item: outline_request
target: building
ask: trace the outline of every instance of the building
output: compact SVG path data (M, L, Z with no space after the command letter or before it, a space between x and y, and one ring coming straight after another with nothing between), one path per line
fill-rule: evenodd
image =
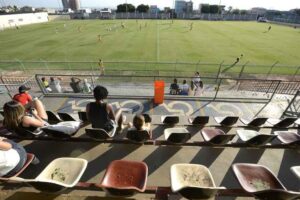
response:
M186 13L192 13L193 11L193 2L191 1L187 2L182 0L176 0L175 3L175 11L177 14Z
M175 11L177 14L184 13L185 13L186 9L186 2L182 0L176 0L175 3Z
M187 2L186 3L186 13L192 13L193 11L193 2L191 1Z
M268 9L257 7L255 7L251 9L250 12L250 13L255 14L262 15L266 14L267 10Z
M100 18L103 19L111 19L112 17L112 10L107 8L103 8L105 9L100 10Z
M156 6L158 5L151 5L149 9L149 11L151 14L155 14L160 12L160 9Z
M63 10L67 10L71 7L69 5L69 0L62 0Z
M80 0L69 0L69 5L71 9L75 11L75 10L79 10L80 8Z

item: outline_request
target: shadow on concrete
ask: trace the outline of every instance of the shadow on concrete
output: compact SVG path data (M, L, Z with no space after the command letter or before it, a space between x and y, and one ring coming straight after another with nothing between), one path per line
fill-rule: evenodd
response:
M240 150L237 154L234 160L232 161L231 166L235 163L257 163L260 159L262 156L265 150L266 149L240 149ZM221 186L227 186L225 187L229 189L232 188L242 188L236 179L231 167L229 167L220 185ZM236 197L233 197L229 199L236 199Z
M224 148L218 148L202 147L199 151L190 162L190 163L195 164L199 164L204 165L209 168L222 152L223 152Z
M294 166L300 166L300 150L298 153L297 150L285 150L284 153L283 158L281 162L280 168L278 173L278 177L279 179L288 190L292 190L299 191L300 185L300 181L298 181L297 177L291 172L290 168Z
M172 147L164 146L160 146L147 157L143 160L148 166L148 175L151 175L157 169L161 166L173 156L183 147L176 146Z
M28 178L34 178L53 160L60 157L78 157L83 153L84 153L100 144L98 143L78 143L63 141L60 142L56 141L57 142L51 141L33 141L33 142L29 144L24 146L27 152L32 153L34 153L40 161L41 162L37 165L31 165L22 173L21 177Z
M105 152L95 159L91 161L90 160L86 170L81 179L82 182L85 182L97 175L99 173L106 169L108 166L112 161L121 159L125 157L136 150L141 146L139 145L112 145L112 146L109 150Z

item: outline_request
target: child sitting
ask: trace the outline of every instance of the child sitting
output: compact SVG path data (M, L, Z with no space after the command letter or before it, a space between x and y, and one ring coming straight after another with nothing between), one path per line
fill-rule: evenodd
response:
M151 139L152 137L152 135L150 129L151 131L151 123L147 122L146 124L145 119L145 117L141 114L137 114L133 119L133 124L130 123L129 126L132 127L128 130L135 130L142 131L144 130L148 132Z

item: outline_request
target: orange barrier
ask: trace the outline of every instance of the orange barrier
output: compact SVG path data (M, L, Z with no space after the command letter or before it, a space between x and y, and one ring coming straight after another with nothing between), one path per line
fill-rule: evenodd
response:
M165 84L164 81L155 81L154 84L154 103L157 104L162 104L164 100L164 88Z

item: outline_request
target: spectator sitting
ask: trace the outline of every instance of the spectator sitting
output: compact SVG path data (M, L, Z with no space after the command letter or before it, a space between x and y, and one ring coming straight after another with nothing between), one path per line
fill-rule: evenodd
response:
M147 131L150 137L150 139L152 138L151 129L151 124L150 122L146 123L145 121L145 117L143 115L139 114L137 115L135 115L133 119L133 124L129 123L129 126L132 127L128 130L134 130L143 131L143 130Z
M183 85L181 85L180 90L180 95L188 95L189 93L189 86L186 81L187 80L183 80Z
M179 92L179 87L177 83L177 79L175 78L173 83L171 84L170 89L170 94L173 95L177 95Z
M61 78L56 78L59 80L55 80L54 77L50 77L50 82L49 86L51 89L53 93L62 93L62 88L60 84L61 79L62 80Z
M82 88L80 85L81 79L73 77L72 76L70 85L73 90L74 93L81 93L83 89Z
M31 88L24 86L26 85L21 85L18 90L19 90L19 93L15 95L14 94L13 100L14 100L18 102L22 105L25 106L26 109L29 109L31 106L32 98L30 94L28 92Z
M86 78L85 80L84 78L83 88L83 92L86 93L91 93L92 89L91 84L88 83Z
M47 122L48 118L43 105L41 101L39 100L35 100L34 103L34 108L36 109L32 109L30 114L25 112L25 109L23 105L16 101L11 101L4 104L3 108L4 116L3 124L8 130L17 131L15 132L26 130L33 132L37 130L37 129L49 124Z
M27 158L27 154L24 148L20 145L12 141L2 137L0 137L0 177L9 177L13 176L22 169L22 168L26 162Z
M44 78L46 77L43 77L41 78L43 86L47 92L51 92L52 91L50 87L49 88L49 84L48 81Z
M118 124L118 130L122 130L122 124L123 120L122 111L123 110L119 109L115 112L114 113L112 105L104 102L104 99L106 99L108 95L108 92L106 88L102 86L98 85L93 90L95 101L88 104L87 103L86 110L86 114L88 119L91 123L92 124L92 128L100 128L105 130L108 132L112 131L115 125Z

